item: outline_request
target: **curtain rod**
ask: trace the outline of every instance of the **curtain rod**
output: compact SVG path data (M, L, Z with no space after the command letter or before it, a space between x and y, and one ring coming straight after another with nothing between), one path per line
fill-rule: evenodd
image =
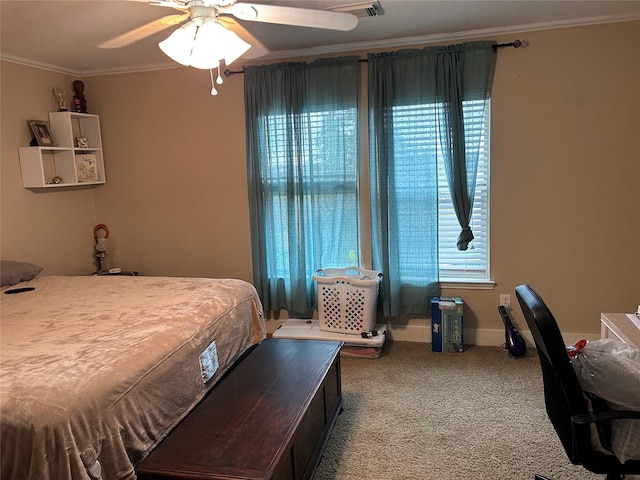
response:
M492 45L493 52L500 48L510 47L517 48L524 47L528 46L528 42L525 40L515 40L515 41L508 43ZM244 74L243 70L232 71L232 70L227 69L222 73L227 77L237 74ZM358 59L358 62L363 63L369 62L366 58L364 59Z

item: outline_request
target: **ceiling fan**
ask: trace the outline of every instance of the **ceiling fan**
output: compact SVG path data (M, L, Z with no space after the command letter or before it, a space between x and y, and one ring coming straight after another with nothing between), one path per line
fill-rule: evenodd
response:
M353 30L358 22L357 16L351 13L345 12L240 2L232 0L131 0L162 7L168 7L183 12L182 14L172 14L149 23L100 44L99 48L117 48L126 46L170 27L185 23L181 28L192 25L199 27L205 24L215 23L233 32L250 47L240 54L246 59L257 58L268 54L268 49L239 23L235 19L258 22L288 25L343 31ZM195 36L196 31L187 32Z

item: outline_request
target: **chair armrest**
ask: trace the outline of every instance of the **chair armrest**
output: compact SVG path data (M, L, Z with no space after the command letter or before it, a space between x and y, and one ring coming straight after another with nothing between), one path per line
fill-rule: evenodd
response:
M626 420L635 418L640 420L640 412L636 411L620 410L611 409L605 400L590 392L583 392L585 399L589 402L591 412L572 416L572 423L580 425L594 424L601 446L606 450L612 453L612 447L611 443L612 429L611 420Z
M618 410L601 410L601 411L575 415L571 417L572 421L577 424L587 424L602 421L606 421L620 419L640 419L640 411Z

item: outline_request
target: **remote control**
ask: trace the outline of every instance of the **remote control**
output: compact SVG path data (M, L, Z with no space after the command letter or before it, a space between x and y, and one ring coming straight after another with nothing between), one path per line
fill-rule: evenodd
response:
M7 290L3 293L8 294L12 294L24 292L31 291L35 290L35 287L21 287L23 288L18 288Z

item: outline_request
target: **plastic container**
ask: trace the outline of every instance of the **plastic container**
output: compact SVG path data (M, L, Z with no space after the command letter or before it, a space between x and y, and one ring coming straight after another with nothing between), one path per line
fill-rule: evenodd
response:
M358 335L364 332L372 331L376 323L377 298L382 274L377 271L352 266L345 268L330 268L318 270L313 278L317 283L317 294L320 330Z

